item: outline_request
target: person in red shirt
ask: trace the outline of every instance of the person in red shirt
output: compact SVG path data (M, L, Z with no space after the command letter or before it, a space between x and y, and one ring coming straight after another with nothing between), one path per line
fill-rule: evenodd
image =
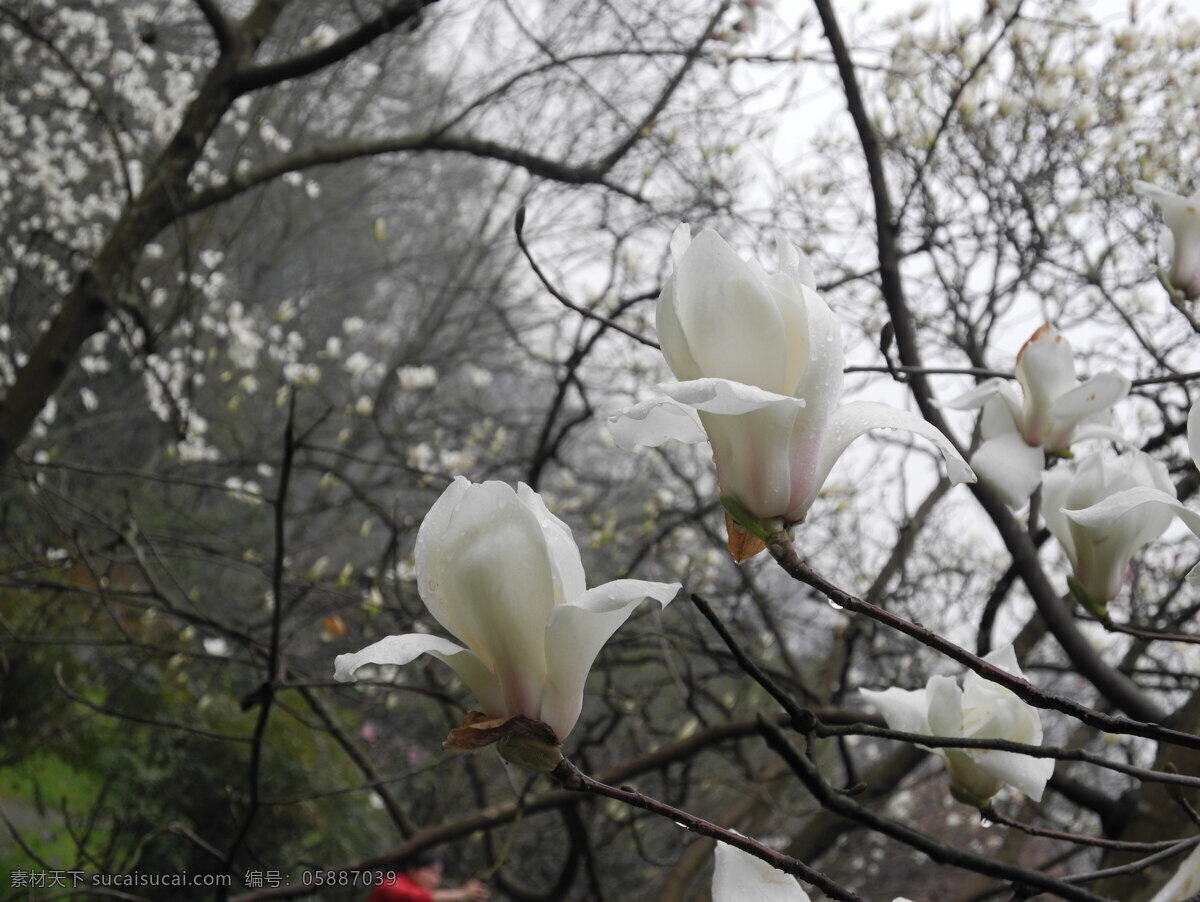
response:
M443 865L440 859L428 852L421 852L407 860L402 872L376 886L367 902L484 902L489 894L486 887L476 879L469 880L460 887L443 889L438 888L442 878Z

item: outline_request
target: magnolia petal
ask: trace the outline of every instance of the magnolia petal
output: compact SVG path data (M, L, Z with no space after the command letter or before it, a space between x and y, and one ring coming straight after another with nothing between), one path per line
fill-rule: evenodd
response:
M619 447L632 451L638 446L657 447L669 441L678 441L693 445L707 440L707 436L695 410L670 398L658 398L638 404L608 418L609 429Z
M983 443L971 458L971 465L980 479L994 490L1010 508L1017 509L1025 504L1043 479L1044 453L1040 447L1029 445L1019 433L1014 432L999 436Z
M505 714L521 714L537 718L545 673L544 634L546 619L555 604L556 580L542 527L535 512L522 503L511 486L496 481L467 486L467 493L454 493L457 501L449 515L427 516L420 529L414 555L422 599L446 629L480 657L500 682L506 705Z
M672 373L680 380L691 380L702 377L701 369L693 357L689 348L687 336L679 319L674 281L673 277L667 281L660 294L656 308L656 331L660 347Z
M1008 644L989 653L983 660L1021 679L1025 679L1024 673L1020 667L1012 644ZM973 670L969 670L964 678L964 691L973 696L980 688L988 687L992 690L1001 689L1006 692L1010 690L982 677Z
M1182 292L1187 299L1194 299L1200 295L1200 191L1188 197L1171 193L1146 182L1134 181L1134 191L1151 199L1161 208L1168 231L1164 232L1161 239L1162 249L1170 258L1170 280L1173 286Z
M785 391L786 335L780 313L768 289L749 265L713 230L705 229L693 238L673 273L673 297L687 301L675 304L674 312L686 338L687 347L700 372L724 379Z
M777 404L800 408L806 407L805 399L773 392L754 385L721 378L707 377L686 382L670 383L658 386L659 390L672 399L700 411L724 415L739 415Z
M775 246L781 272L795 278L802 285L815 291L817 287L815 274L808 256L797 247L790 239L785 231L777 230L775 236Z
M925 438L937 445L946 463L948 476L952 483L975 482L976 475L947 438L937 429L915 414L879 403L859 401L844 405L834 412L823 435L815 471L815 485L808 500L809 505L839 458L851 442L868 431L877 428L903 429Z
M1015 398L1008 380L998 377L992 377L978 384L966 392L950 400L941 402L941 406L945 408L964 410L981 408L990 400L997 396L1004 396L1013 401L1019 406L1019 400Z
M545 634L546 690L543 696L540 719L551 726L561 742L572 729L581 711L585 681L592 665L601 648L643 600L653 599L664 608L682 588L680 583L668 584L623 578L594 588L577 598L554 608L547 621Z
M1109 371L1099 374L1056 398L1051 405L1050 412L1055 418L1077 421L1085 417L1100 413L1128 395L1131 385L1128 378L1115 372Z
M1146 486L1137 486L1116 493L1087 508L1063 511L1064 515L1080 525L1091 527L1108 526L1130 513L1146 506L1160 506L1166 508L1181 518L1193 533L1200 537L1200 514L1188 508L1167 492Z
M1193 405L1189 412L1187 420L1187 434L1190 453L1196 466L1200 468L1200 403Z
M980 738L1004 738L1029 744L1041 744L1042 730L1038 712L1022 700L1010 689L986 678L972 670L967 672L963 681L963 708L968 711L975 709L984 713L981 722L968 732ZM1022 680L1026 679L1019 665L1013 645L1009 644L994 651L984 658L986 662Z
M1041 801L1046 784L1052 776L1055 768L1055 760L1051 758L1037 758L1023 754L1003 751L974 749L969 752L971 758L982 770L1019 790L1035 801Z
M702 412L700 416L709 438L722 494L732 496L756 519L769 519L785 516L793 507L795 497L809 486L811 477L803 466L807 459L798 449L797 433L804 433L803 409L793 401L786 400L738 415L724 415Z
M366 665L405 665L423 654L428 654L444 662L454 670L468 687L486 712L499 717L504 713L503 698L496 680L483 662L472 652L446 639L428 634L406 634L386 637L355 653L338 655L335 660L335 679L343 682L355 680L355 671Z
M1074 353L1069 342L1056 327L1048 323L1036 330L1017 355L1015 374L1025 394L1026 408L1035 411L1049 411L1054 401L1074 388L1076 384Z
M712 902L810 902L810 898L794 877L778 870L762 860L726 843L717 841L715 851L715 862L712 886Z
M639 445L656 447L670 440L694 444L706 440L708 436L697 415L698 411L722 415L739 415L777 405L794 410L805 407L805 399L767 391L756 386L715 378L704 378L685 382L664 384L657 387L668 397L643 402L608 418L609 428L619 446L630 450Z
M1071 437L1072 444L1090 440L1099 440L1108 441L1124 449L1130 449L1134 447L1125 435L1111 425L1103 422L1085 421L1077 425Z
M569 527L561 520L550 513L540 495L523 482L517 488L518 498L535 517L542 531L555 580L556 594L556 604L561 604L582 595L586 590L586 577L579 550Z
M928 721L931 733L936 736L944 736L949 737L959 735L962 731L964 720L963 692L954 678L941 675L935 675L930 677L927 683Z
M1068 506L1067 497L1073 481L1073 474L1068 467L1060 466L1045 473L1042 478L1042 495L1041 512L1047 527L1065 553L1073 567L1077 561L1077 555L1071 521L1064 515L1064 509Z
M891 729L898 731L931 735L928 717L927 689L908 690L892 687L882 691L859 689L860 694L878 709Z
M414 551L414 558L417 565L417 578L419 594L430 612L440 624L453 634L455 629L446 621L452 617L445 607L445 596L434 588L440 581L442 568L450 561L434 546L439 546L441 537L447 535L455 513L473 487L471 482L463 476L457 476L428 511L419 528Z
M672 234L670 241L670 252L675 266L678 267L684 255L687 251L691 243L691 232L689 223L682 223L675 228Z
M979 430L982 443L1012 433L1022 433L1022 424L1023 414L1020 402L1011 386L1003 386L1003 390L984 405L979 421Z
M814 290L804 288L799 296L804 305L804 339L807 345L801 359L805 365L793 392L796 396L803 397L809 402L804 417L805 427L814 437L824 433L842 400L845 362L840 322L821 295ZM814 440L810 445L815 452L818 443Z

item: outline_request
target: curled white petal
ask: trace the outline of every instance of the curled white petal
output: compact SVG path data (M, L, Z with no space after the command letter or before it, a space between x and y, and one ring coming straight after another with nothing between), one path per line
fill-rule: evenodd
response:
M1063 420L1077 421L1085 417L1104 412L1115 403L1128 395L1131 385L1129 378L1114 372L1104 372L1095 376L1055 399L1050 407L1051 414Z
M906 430L931 441L937 446L946 463L948 477L953 484L975 482L976 475L951 442L938 430L920 417L910 412L879 403L859 401L838 408L830 419L821 441L812 496L804 500L803 511L806 511L835 464L852 441L871 430L879 428ZM795 519L796 508L789 515L789 519Z
M1140 509L1157 507L1168 510L1181 518L1193 533L1200 537L1200 514L1188 508L1167 492L1145 486L1138 486L1120 491L1086 508L1062 511L1066 517L1083 526L1096 527L1110 526L1122 517Z
M429 654L449 665L466 684L485 710L498 710L502 705L502 697L497 684L486 666L474 653L444 638L426 634L405 634L386 637L355 653L338 655L335 660L335 679L345 682L355 679L355 672L365 665L406 665L423 654Z
M926 690L906 690L895 687L880 691L861 689L860 694L878 709L892 729L904 732L932 735L928 717L929 704Z
M554 677L548 684L542 700L541 720L551 726L560 737L568 734L578 718L582 705L584 685L597 653L644 599L656 600L664 608L682 588L680 583L667 584L629 579L614 581L592 589L570 602L556 607L547 621L545 638L547 669Z
M643 402L609 417L608 424L611 433L619 446L631 451L638 446L657 447L669 441L677 441L694 444L705 441L707 436L695 409L666 397Z
M950 400L941 402L941 407L964 410L981 408L989 401L998 396L1010 397L1019 407L1019 402L1011 388L1008 380L998 377L992 377L980 383L961 395Z

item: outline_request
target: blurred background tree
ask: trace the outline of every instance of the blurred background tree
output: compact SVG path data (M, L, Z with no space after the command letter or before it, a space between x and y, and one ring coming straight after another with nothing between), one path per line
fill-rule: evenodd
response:
M444 845L452 873L486 877L497 899L706 899L713 843L638 810L558 791L487 754L447 755L438 747L470 700L447 669L419 664L349 686L332 682L332 657L393 633L439 630L417 595L411 548L422 516L453 476L529 482L573 529L591 578L681 579L785 690L828 723L876 722L856 690L918 685L958 664L790 582L770 561L729 562L708 450L676 447L633 455L614 449L603 420L668 375L654 347L653 312L675 223L716 226L743 255L766 261L777 230L806 249L848 344L848 394L911 407L954 397L991 372L1007 373L1027 336L1051 320L1071 338L1081 375L1114 368L1137 381L1118 423L1132 443L1170 464L1185 500L1198 486L1182 437L1196 363L1194 325L1154 281L1156 214L1129 191L1134 178L1190 193L1199 139L1200 27L1168 3L1090 14L1070 0L838 10L855 68L807 4L571 0L561 3L212 0L0 0L0 529L0 865L11 874L2 898L61 898L62 888L17 886L17 872L229 874L230 887L177 887L170 898L366 898L354 869L391 869L408 851ZM1195 646L1110 633L1073 613L1048 626L1045 586L1065 594L1065 560L1034 515L1020 522L935 479L927 449L882 432L855 445L796 537L803 558L834 583L981 654L1013 640L1034 684L1095 708L1197 731ZM761 740L755 719L778 711L684 599L662 614L643 612L602 652L567 753L584 770L768 841L868 897L969 900L997 892L994 879L933 864L926 854L823 808ZM813 742L812 756L835 785L861 787L858 802L976 855L1065 875L1117 864L1095 848L979 825L977 813L949 800L940 763L911 744L842 737ZM1063 761L1041 806L1001 799L1023 821L1097 835L1169 840L1195 831L1186 811L1130 777ZM1190 536L1173 533L1140 556L1114 615L1152 632L1187 632L1196 604L1181 578L1198 556ZM1197 774L1191 751L1099 731L1044 711L1047 743ZM1123 901L1150 898L1180 857L1093 889ZM881 165L893 209L881 230L873 160ZM845 111L852 71L863 98L858 129ZM968 445L974 417L950 412L948 428ZM521 205L528 258L512 230ZM130 898L167 898L153 889L129 887Z

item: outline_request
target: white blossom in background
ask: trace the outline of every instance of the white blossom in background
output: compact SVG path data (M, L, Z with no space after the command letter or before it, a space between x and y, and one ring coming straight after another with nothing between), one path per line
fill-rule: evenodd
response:
M436 452L428 443L423 442L407 447L405 454L406 465L411 468L423 471L430 471L437 457Z
M1171 261L1167 276L1173 287L1183 293L1185 299L1192 300L1200 298L1200 190L1188 197L1175 194L1143 181L1135 180L1133 186L1136 193L1149 198L1162 210L1167 230L1161 233L1162 253Z
M865 699L877 707L891 729L937 737L1004 740L1039 746L1043 736L1039 713L1009 689L969 671L961 688L951 676L931 675L924 690L905 690L894 687L881 691L859 690ZM974 749L936 748L931 751L944 760L954 796L967 804L982 805L1005 784L1015 787L1037 802L1041 800L1045 785L1054 771L1054 759L1033 757L1012 752ZM1024 680L1011 644L988 655L984 660Z
M311 387L319 382L322 374L319 366L313 363L306 364L297 362L289 362L284 365L283 370L284 379L291 385Z
M235 475L224 480L224 486L230 497L247 504L255 505L261 503L263 494L261 486L252 480L245 480Z
M322 23L315 28L311 33L301 40L300 45L307 49L318 49L326 47L334 43L338 36L338 31L326 23Z
M259 353L264 345L264 339L258 334L256 325L251 318L247 317L241 302L232 302L227 309L228 342L226 352L232 364L238 369L250 371L256 369Z
M374 360L361 351L355 351L345 361L343 365L344 371L353 379L358 379L368 373L374 364Z
M548 726L559 743L568 736L582 710L584 683L599 649L642 601L650 598L665 606L677 593L681 585L622 579L587 590L579 551L566 524L549 513L539 495L522 483L516 491L500 482L474 484L458 476L429 511L419 530L414 554L419 593L431 615L466 647L434 635L418 633L388 637L354 654L339 655L334 663L337 680L350 680L363 665L404 665L422 654L430 654L452 667L469 687L489 718L506 719L521 716Z
M437 385L438 377L437 371L433 366L423 365L419 366L405 366L397 369L397 377L401 388L407 391L428 390L433 388Z
M489 386L493 380L493 376L491 372L481 367L473 365L467 365L464 370L467 380L471 387L477 390L483 389Z
M1120 442L1122 437L1109 425L1112 406L1129 393L1130 380L1114 372L1103 372L1081 383L1075 375L1074 354L1069 341L1052 324L1045 324L1034 333L1017 355L1015 373L1020 393L1009 380L995 377L943 405L955 409L982 408L980 428L982 443L969 462L983 482L995 490L1006 504L1015 509L1024 505L1041 483L1046 454L1064 455L1074 442L1101 437Z
M230 645L228 641L221 637L205 637L202 641L202 645L206 653L212 656L221 657L228 657L231 653Z

